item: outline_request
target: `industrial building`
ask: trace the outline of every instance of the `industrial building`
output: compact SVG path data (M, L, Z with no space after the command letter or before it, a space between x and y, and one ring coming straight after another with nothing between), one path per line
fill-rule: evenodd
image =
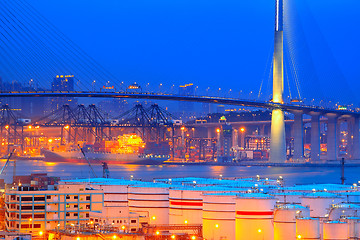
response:
M68 225L81 223L89 220L91 211L101 211L103 206L103 191L91 189L82 184L64 184L58 186L57 190L39 190L32 187L24 187L20 186L16 188L6 190L5 194L6 214L6 230L21 233L28 232L38 233L48 230L59 228L63 228Z

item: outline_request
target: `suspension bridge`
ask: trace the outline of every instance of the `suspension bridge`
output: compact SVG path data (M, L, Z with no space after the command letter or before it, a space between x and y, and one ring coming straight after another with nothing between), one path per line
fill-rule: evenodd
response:
M288 1L280 0L275 0L275 12L274 49L271 67L272 71L272 89L271 100L253 100L228 97L193 95L182 95L159 92L135 91L126 90L123 82L119 81L110 73L61 33L26 1L5 1L0 7L0 43L0 54L3 59L7 59L2 66L8 78L29 82L29 88L20 91L14 87L0 90L0 99L30 97L69 98L106 98L139 99L198 102L203 103L212 103L270 109L272 113L270 162L285 162L287 158L286 153L285 128L284 112L294 113L294 158L300 160L304 159L303 126L303 118L305 114L311 116L311 160L315 162L320 161L320 116L325 116L328 120L327 126L328 160L337 160L339 132L338 119L350 119L352 132L350 133L353 146L353 151L351 155L353 159L360 159L360 136L359 131L360 113L354 108L339 109L337 105L326 107L319 105L302 103L301 101L293 102L284 102L285 72L291 72L295 77L295 83L299 98L301 98L298 75L296 69L288 70L284 67L284 60L286 55L284 49L284 5ZM79 76L73 87L65 87L61 90L53 84L52 89L48 90L49 81L45 80L56 75L60 72L71 72ZM290 54L290 63L294 61ZM95 89L106 89L106 91L99 91ZM118 86L118 91L114 86Z

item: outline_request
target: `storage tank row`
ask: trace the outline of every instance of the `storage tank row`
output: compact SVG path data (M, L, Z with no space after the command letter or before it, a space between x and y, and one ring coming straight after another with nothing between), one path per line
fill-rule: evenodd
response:
M148 224L155 225L195 225L203 225L203 238L208 239L267 239L271 240L292 239L344 239L359 238L360 219L358 215L360 196L358 189L353 186L330 184L307 185L288 187L282 187L282 181L256 178L242 179L216 179L194 178L157 179L152 182L119 179L93 180L88 183L90 187L104 190L104 205L113 206L123 206L128 208L130 212L138 213Z

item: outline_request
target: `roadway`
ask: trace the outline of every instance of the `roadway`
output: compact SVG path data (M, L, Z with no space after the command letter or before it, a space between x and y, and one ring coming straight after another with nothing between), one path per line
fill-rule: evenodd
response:
M342 110L327 108L319 106L311 106L300 103L285 103L285 104L262 101L249 100L243 99L219 97L215 96L184 96L173 94L142 92L100 92L78 91L12 91L10 92L0 92L0 98L7 97L69 97L92 98L116 98L139 99L159 100L178 101L183 101L205 103L210 103L228 105L235 105L247 107L262 108L273 110L274 109L282 109L283 111L290 112L300 111L306 114L313 113L319 113L323 115L329 113L341 115L360 116L360 112L349 110Z

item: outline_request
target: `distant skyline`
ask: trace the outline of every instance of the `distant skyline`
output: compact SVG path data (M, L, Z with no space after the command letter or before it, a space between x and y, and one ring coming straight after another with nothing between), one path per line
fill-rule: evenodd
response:
M143 86L149 83L155 90L159 84L163 84L163 90L170 89L172 84L195 83L202 92L209 86L215 93L220 87L223 95L231 89L233 93L241 91L248 95L253 90L253 98L259 90L262 79L268 82L267 68L273 44L274 0L214 1L176 1L149 1L129 0L121 1L111 0L103 1L65 0L61 1L27 0L40 12L66 35L119 79L128 83L137 82ZM360 59L359 32L360 20L357 16L360 4L357 0L336 1L304 0L310 8L306 10L311 12L322 35L336 62L355 95L360 89ZM310 50L316 50L322 42L311 39L313 24L305 14L301 20ZM336 98L350 96L341 87L343 82L320 83L338 86L328 93L343 95ZM303 14L301 1L295 0L299 7L299 15ZM322 62L321 56L312 56L312 60ZM317 94L315 89L305 89L311 92ZM324 96L328 94L324 85ZM327 69L326 64L321 70ZM264 88L263 92L270 92ZM354 100L356 104L360 99ZM332 70L330 65L328 71Z

